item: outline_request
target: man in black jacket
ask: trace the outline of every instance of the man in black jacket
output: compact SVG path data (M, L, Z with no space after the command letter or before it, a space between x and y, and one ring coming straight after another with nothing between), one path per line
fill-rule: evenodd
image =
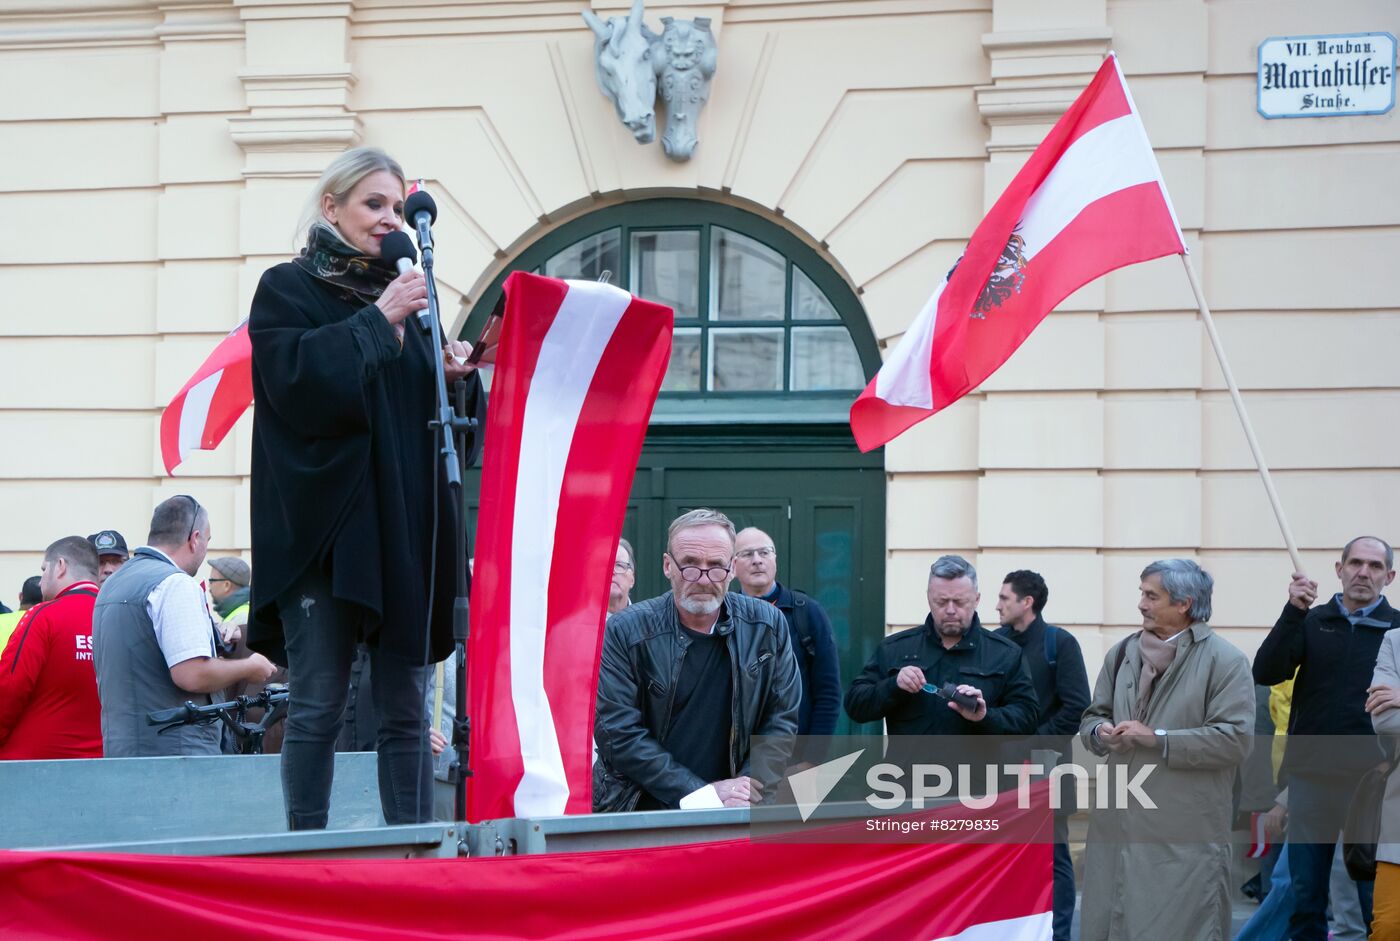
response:
M602 651L595 729L598 758L593 771L594 812L676 808L689 796L700 806L747 806L776 785L791 747L766 749L762 755L750 754L753 735L789 739L796 733L801 688L788 631L781 615L773 605L726 591L733 575L735 529L727 516L703 507L680 516L670 526L662 568L673 589L660 597L630 605L608 619Z
M1326 938L1329 877L1337 837L1359 774L1381 760L1365 701L1384 633L1400 626L1400 613L1390 607L1381 591L1395 579L1393 548L1382 539L1363 535L1348 542L1335 569L1343 590L1326 603L1314 607L1319 585L1301 572L1293 573L1287 605L1256 654L1252 670L1256 683L1272 686L1295 675L1285 755L1280 771L1289 788L1288 855L1295 901L1289 936L1297 941ZM1357 882L1364 921L1371 922L1373 882Z
M832 736L839 716L842 691L834 632L828 615L817 600L804 592L787 587L777 580L778 558L773 538L754 526L738 532L736 539L735 567L739 584L744 594L770 604L780 611L788 625L802 686L797 735L802 736Z
M845 695L845 708L857 723L885 719L889 735L951 735L975 733L1019 735L1035 732L1039 710L1034 688L1020 649L1015 643L982 628L975 610L980 598L975 568L962 557L948 554L931 566L927 592L930 614L923 625L885 637ZM944 683L955 683L958 692L973 698L976 706L969 708L925 690L926 684L939 689Z
M997 610L1002 626L994 633L1012 640L1021 648L1039 703L1036 736L1055 736L1063 742L1057 749L1063 758L1069 758L1070 736L1077 733L1084 712L1091 700L1084 661L1078 642L1069 632L1043 621L1042 613L1048 598L1048 588L1042 576L1030 570L1016 570L1007 575L998 594ZM1068 845L1068 810L1055 816L1053 941L1069 941L1075 901L1074 871Z

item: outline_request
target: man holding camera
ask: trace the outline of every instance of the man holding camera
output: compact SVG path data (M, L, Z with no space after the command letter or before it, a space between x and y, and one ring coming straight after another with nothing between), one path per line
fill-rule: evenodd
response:
M923 625L885 638L847 692L844 705L851 718L860 723L885 719L889 735L1028 734L1035 732L1039 708L1034 687L1018 645L981 627L976 611L979 598L976 569L962 557L948 554L932 564L927 589L930 612ZM942 692L954 693L956 698L943 698Z

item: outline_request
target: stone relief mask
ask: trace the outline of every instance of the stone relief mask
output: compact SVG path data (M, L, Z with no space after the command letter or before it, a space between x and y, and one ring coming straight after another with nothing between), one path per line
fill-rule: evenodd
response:
M595 34L595 71L602 93L613 102L619 118L640 144L655 140L655 105L658 87L668 112L662 143L665 154L674 161L688 161L697 145L697 123L700 111L707 100L717 61L717 45L710 29L710 18L697 17L694 21L662 17L663 32L658 36L643 23L644 0L635 0L627 16L610 17L606 24L590 11L582 11L583 18Z
M717 62L717 46L710 30L708 18L697 18L693 21L677 21L670 17L662 17L663 31L653 53L653 65L659 78L659 91L667 107L666 127L662 140L662 146L667 156L676 161L689 160L697 144L697 122L700 112L709 96L710 84Z
M642 23L643 0L635 0L628 16L611 17L605 24L590 10L583 11L582 16L595 35L595 73L602 93L613 102L619 119L632 133L638 143L651 143L655 137L655 120L656 74L651 61L653 44L659 38Z

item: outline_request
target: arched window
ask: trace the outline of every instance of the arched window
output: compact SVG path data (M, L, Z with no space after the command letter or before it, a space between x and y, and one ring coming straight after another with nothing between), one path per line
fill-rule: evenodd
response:
M474 336L510 270L524 269L559 278L596 279L607 271L613 283L635 294L673 307L676 319L671 358L654 421L740 421L746 403L771 407L779 397L794 406L784 410L784 421L844 422L849 405L879 366L879 354L860 305L851 289L813 249L781 226L734 207L692 199L656 199L608 207L566 224L526 249L476 304L463 335Z

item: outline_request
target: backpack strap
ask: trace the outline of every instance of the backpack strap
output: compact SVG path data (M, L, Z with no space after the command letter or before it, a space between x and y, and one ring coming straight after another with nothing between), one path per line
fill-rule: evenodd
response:
M1131 635L1119 645L1115 659L1111 676L1110 696L1116 689L1117 678L1126 657L1126 651Z
M1053 625L1047 625L1044 637L1045 658L1048 666L1053 670L1056 666L1057 658L1057 643L1059 628Z
M793 623L797 633L799 641L806 655L808 663L814 660L816 652L815 647L815 640L810 620L808 605L809 596L802 592L794 589Z

